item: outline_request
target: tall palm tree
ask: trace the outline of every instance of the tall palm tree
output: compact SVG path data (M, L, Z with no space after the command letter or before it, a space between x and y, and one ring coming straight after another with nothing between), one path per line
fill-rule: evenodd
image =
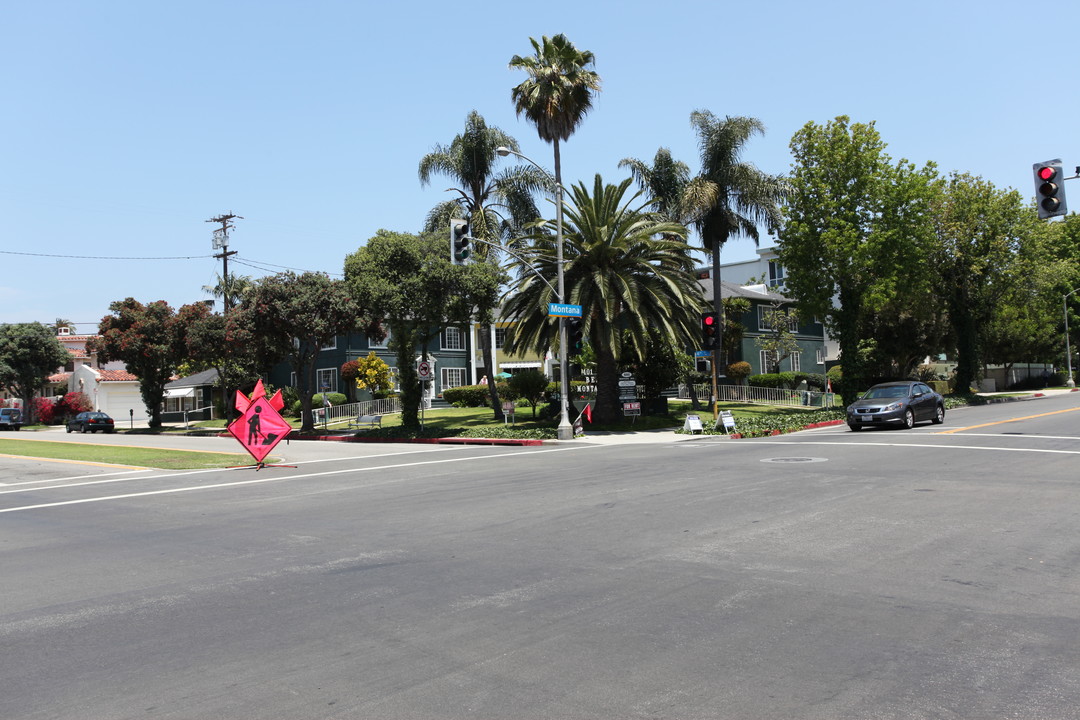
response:
M660 148L655 155L651 165L641 160L633 158L625 158L619 162L619 167L629 169L634 180L643 191L653 199L652 208L669 221L686 224L688 220L684 206L684 195L691 178L690 169L686 164L673 158L668 148Z
M596 421L613 422L619 418L617 375L618 363L645 357L649 336L656 335L682 340L696 334L699 313L705 304L693 272L694 263L685 240L686 227L666 221L648 210L649 201L635 206L642 193L626 196L632 180L628 178L619 185L605 185L597 174L591 194L583 183L570 188L572 206L566 208L565 257L564 270L567 302L583 306L583 333L595 353L597 374ZM541 352L555 344L558 326L547 315L547 304L556 300L552 282L556 279L558 259L549 234L537 235L528 260L534 271L521 274L515 293L506 303L506 314L516 322L508 342L509 350L528 349Z
M543 36L541 41L529 38L535 53L531 56L512 56L509 68L525 70L529 77L511 90L517 116L523 115L536 126L539 137L546 142L553 143L555 180L562 185L560 141L567 141L592 107L593 94L600 90L601 80L599 75L588 67L596 63L592 52L578 50L563 34L550 38Z
M683 194L683 207L701 239L703 246L711 255L714 312L722 313L720 266L720 250L732 235L743 235L759 242L758 224L777 229L781 221L780 205L788 193L788 183L782 178L764 173L741 159L746 143L755 135L764 134L764 125L756 118L728 116L721 120L708 111L699 110L691 113L691 122L698 134L701 163L701 173L690 181ZM715 350L713 360L714 385L721 358L719 350ZM722 337L716 345L722 348Z
M454 138L448 146L438 145L421 159L418 172L421 186L429 185L433 175L447 176L458 185L447 189L458 197L436 205L428 214L424 230L437 233L448 229L451 217L469 219L471 236L487 242L477 243L475 256L484 261L498 262L498 244L519 232L524 225L535 220L540 215L533 198L535 191L550 189L550 183L543 171L528 165L516 165L496 173L497 148L505 146L517 151L519 146L515 139L498 128L488 126L481 115L474 110L468 115L464 132ZM479 308L481 324L480 340L482 356L491 376L497 372L490 331L493 308ZM488 382L490 400L497 420L503 420L503 412L497 394L496 383Z

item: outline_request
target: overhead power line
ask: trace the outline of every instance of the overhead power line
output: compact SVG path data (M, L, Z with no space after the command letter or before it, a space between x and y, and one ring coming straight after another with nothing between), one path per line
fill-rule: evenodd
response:
M212 255L186 256L150 257L128 257L106 256L65 255L55 254L35 253L11 251L0 251L1 254L53 258L82 259L117 260L184 260L203 259L215 257Z

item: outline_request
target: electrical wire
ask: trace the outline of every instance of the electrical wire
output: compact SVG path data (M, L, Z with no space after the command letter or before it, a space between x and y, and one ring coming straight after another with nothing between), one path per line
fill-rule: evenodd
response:
M0 250L0 254L27 256L52 258L71 259L87 259L110 260L183 260L204 259L213 258L213 255L188 256L154 257L126 257L104 256L65 255L8 251L4 251Z

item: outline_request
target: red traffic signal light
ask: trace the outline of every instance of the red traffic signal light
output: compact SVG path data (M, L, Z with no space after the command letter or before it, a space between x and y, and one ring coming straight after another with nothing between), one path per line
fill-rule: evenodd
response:
M718 313L712 312L701 314L702 349L709 351L716 350L719 346L719 341L720 317Z
M1060 159L1033 164L1036 193L1037 210L1039 218L1047 218L1065 215L1067 210L1063 184L1063 178Z

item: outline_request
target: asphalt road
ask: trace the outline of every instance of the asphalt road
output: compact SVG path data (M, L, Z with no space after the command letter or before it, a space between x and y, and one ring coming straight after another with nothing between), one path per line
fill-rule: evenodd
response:
M293 467L201 472L146 471L0 457L0 718L1080 718L1080 398L1079 394L949 412L944 426L921 425L912 431L825 429L769 439L559 443L536 448L291 443L278 449ZM195 439L167 443L236 452L233 440ZM91 436L89 442L162 442L148 437Z

